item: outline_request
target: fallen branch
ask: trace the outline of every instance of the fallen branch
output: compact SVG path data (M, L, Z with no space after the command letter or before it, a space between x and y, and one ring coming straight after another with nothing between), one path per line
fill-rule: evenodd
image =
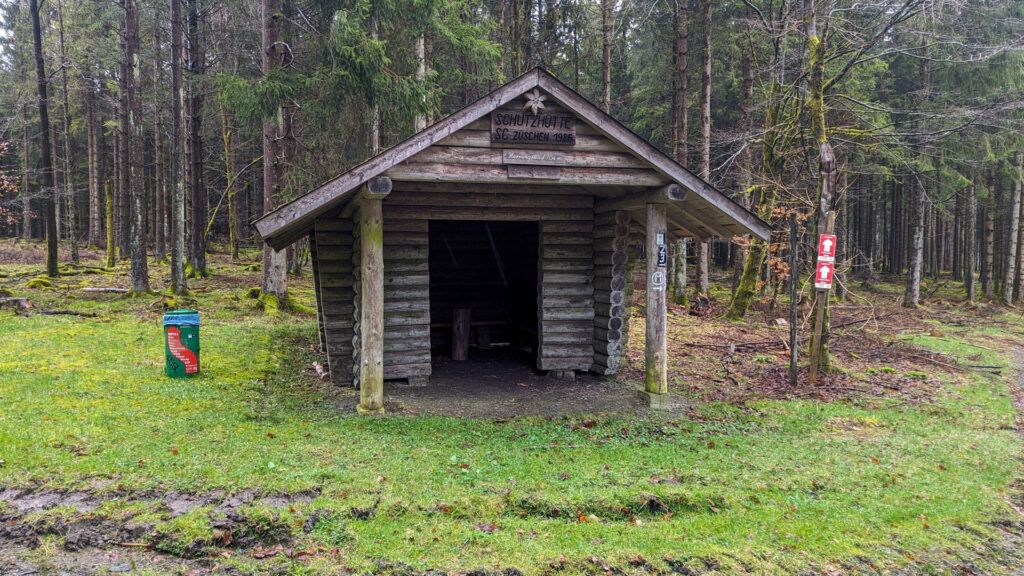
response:
M39 313L46 315L66 315L84 317L90 318L94 318L98 316L96 313L74 311L71 310L55 309L57 310L44 310Z
M106 287L86 287L81 289L83 292L104 293L127 293L130 291L126 288Z

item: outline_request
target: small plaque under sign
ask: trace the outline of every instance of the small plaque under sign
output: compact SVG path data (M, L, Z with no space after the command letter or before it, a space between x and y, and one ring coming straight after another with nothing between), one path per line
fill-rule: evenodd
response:
M558 166L537 166L515 165L507 165L508 178L513 179L526 179L549 180L560 180L562 176L562 168Z
M565 153L560 151L540 150L522 150L506 149L502 151L503 163L509 165L513 164L543 166L566 166L566 161Z

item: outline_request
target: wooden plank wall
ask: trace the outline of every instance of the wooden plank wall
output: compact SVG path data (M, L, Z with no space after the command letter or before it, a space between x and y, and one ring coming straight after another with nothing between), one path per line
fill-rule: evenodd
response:
M538 368L545 370L587 370L592 366L593 355L594 301L593 216L592 197L582 197L591 200L591 208L578 210L585 220L545 220L540 223L539 294L539 341Z
M593 364L591 371L604 375L614 374L618 371L622 349L623 334L627 327L628 313L626 302L626 287L629 252L629 237L631 216L627 211L599 213L595 218L593 233L595 254L594 283L595 316L593 326Z
M384 379L415 379L428 377L431 373L430 338L429 261L429 224L427 219L404 217L396 213L388 203L390 196L384 200L384 306L385 316L384 339Z
M316 220L313 234L316 248L315 263L315 285L318 295L318 315L324 328L323 335L332 383L349 386L352 382L352 367L354 327L353 312L353 226L351 220L342 220L331 217L324 217Z
M319 350L325 354L327 350L325 328L320 288L319 267L315 231L310 231L308 238L313 279L314 283L314 293L316 302L317 318L317 326Z

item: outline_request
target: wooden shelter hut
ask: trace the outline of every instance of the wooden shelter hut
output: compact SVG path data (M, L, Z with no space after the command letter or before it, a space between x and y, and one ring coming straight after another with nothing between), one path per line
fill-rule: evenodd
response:
M530 71L386 151L259 219L255 226L265 242L278 251L304 236L309 238L316 291L320 340L327 355L333 382L360 386L360 411L382 411L385 379L425 385L432 372L432 349L450 342L459 357L472 336L479 343L508 339L529 346L537 369L571 375L580 370L613 375L619 366L628 271L642 250L630 247L630 236L644 239L646 259L646 390L654 403L667 391L665 323L668 246L674 237L708 238L747 235L768 239L769 226L539 67Z

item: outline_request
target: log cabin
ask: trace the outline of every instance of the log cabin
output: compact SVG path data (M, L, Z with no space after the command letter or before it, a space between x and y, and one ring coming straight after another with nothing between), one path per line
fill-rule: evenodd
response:
M309 238L316 295L319 336L333 383L360 387L360 412L382 412L384 381L428 384L436 349L448 347L456 359L466 358L468 343L510 342L529 349L534 368L570 377L582 370L610 376L619 369L626 312L627 278L642 253L646 272L645 397L654 405L666 394L666 297L668 246L677 237L704 239L751 235L767 241L771 230L765 222L689 171L543 69L536 68L256 221L256 230L269 246L280 251L303 236Z

